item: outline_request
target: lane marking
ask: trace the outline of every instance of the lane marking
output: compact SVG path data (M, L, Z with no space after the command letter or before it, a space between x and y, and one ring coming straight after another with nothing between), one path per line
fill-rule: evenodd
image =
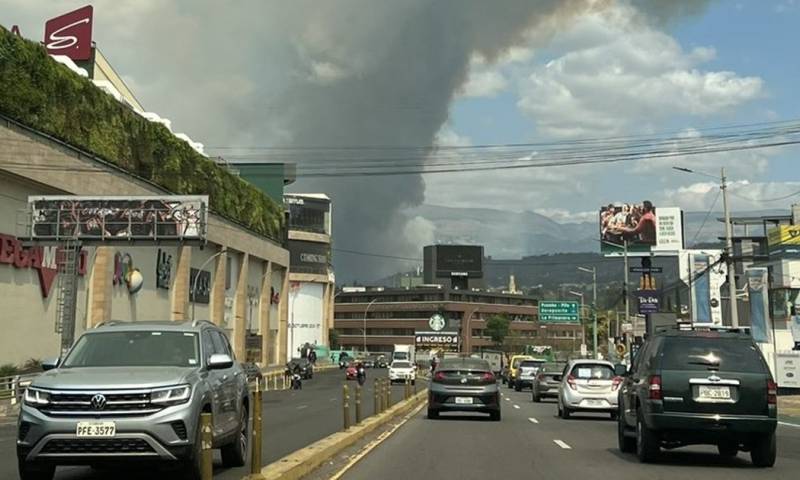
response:
M332 398L328 401L333 402L337 400L337 398L335 397L333 398Z
M537 424L540 422L535 418L529 417L528 420L532 423Z
M298 410L302 410L303 409L308 408L308 405L301 405L297 407Z
M511 401L511 399L507 397L504 399L507 401Z
M554 441L557 445L563 449L571 449L571 447L567 444L561 440L556 439L552 441Z
M512 406L516 409L520 409L520 406L516 404L515 404Z
M793 427L798 428L800 428L800 424L796 424L782 421L778 421L779 426L780 425Z

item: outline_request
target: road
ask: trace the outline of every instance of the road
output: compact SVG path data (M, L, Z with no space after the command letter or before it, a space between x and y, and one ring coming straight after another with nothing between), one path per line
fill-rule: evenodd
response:
M795 478L800 470L800 427L778 426L778 459L773 469L760 469L752 467L747 453L740 453L736 459L723 459L716 454L716 449L707 447L689 447L666 452L659 464L640 464L634 455L621 453L617 448L616 425L607 415L577 415L571 420L557 419L555 403L532 404L529 391L518 393L503 387L503 418L501 422L492 422L485 418L456 414L443 414L441 420L427 420L424 409L344 475L346 480L406 480L410 466L422 478L450 478L469 479L506 478L629 480L651 479L688 480L718 480Z
M342 425L342 385L344 378L344 371L334 370L317 373L312 380L303 381L303 390L265 392L263 402L264 438L262 452L263 463L267 464L341 429ZM17 478L15 447L15 425L0 425L0 479L9 480ZM87 467L60 467L56 474L56 480L97 480L110 478L111 471L95 471ZM365 416L373 414L372 380L379 376L386 377L386 369L368 370L368 378L362 407ZM215 477L224 480L239 480L249 472L248 468L226 469L221 468L219 455L215 454ZM141 479L143 471L127 474L113 471L113 479ZM393 389L393 402L399 401L403 395L403 385L396 385ZM151 470L147 470L147 478L157 478ZM351 392L357 384L350 380ZM163 475L165 479L173 479L175 475Z

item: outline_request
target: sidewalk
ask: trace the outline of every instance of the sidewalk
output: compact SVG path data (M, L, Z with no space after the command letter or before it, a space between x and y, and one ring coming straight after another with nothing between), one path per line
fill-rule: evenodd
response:
M787 417L791 422L800 424L800 395L794 395L790 396L778 396L778 412L781 417Z

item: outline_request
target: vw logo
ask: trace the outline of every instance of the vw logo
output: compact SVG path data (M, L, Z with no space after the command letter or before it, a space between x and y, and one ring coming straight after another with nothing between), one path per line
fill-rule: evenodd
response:
M96 410L102 410L106 407L107 400L105 396L101 394L97 394L92 397L90 402L92 407Z

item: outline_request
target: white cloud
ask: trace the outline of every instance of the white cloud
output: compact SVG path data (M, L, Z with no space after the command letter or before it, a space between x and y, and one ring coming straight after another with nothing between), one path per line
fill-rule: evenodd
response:
M729 183L728 187L730 207L732 211L740 211L782 208L800 199L800 182L753 182L746 180L737 180ZM661 205L679 206L686 211L708 211L719 193L719 184L712 181L694 183L665 190L656 204ZM723 205L722 198L718 197L715 207L715 211L721 211Z
M598 215L598 211L572 212L568 210L560 208L540 208L532 210L538 214L543 215L559 223L570 223L593 222L597 221Z
M705 116L728 113L734 108L763 95L763 80L757 77L744 77L729 71L703 71L701 65L715 58L716 52L712 47L699 47L687 52L671 37L638 20L632 7L620 5L582 17L572 28L556 39L556 45L569 47L568 52L543 65L535 65L520 85L519 108L535 121L541 134L558 137L601 136L633 131L655 130L660 123L678 115Z
M508 85L508 81L498 70L484 70L470 74L467 82L461 87L460 92L463 97L491 97L496 95L506 89Z

